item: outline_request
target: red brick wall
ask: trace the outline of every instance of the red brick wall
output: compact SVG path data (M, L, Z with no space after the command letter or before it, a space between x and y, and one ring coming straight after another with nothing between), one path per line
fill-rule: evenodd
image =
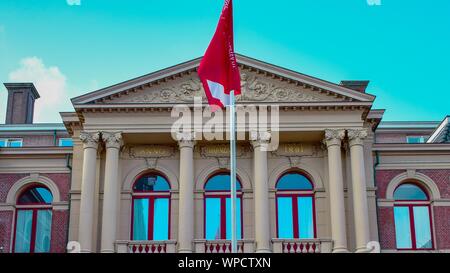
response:
M434 221L433 225L436 239L435 246L438 249L450 249L450 207L433 207ZM395 249L395 230L393 212L393 207L378 207L378 221L380 238L380 242L382 249ZM430 177L438 187L442 198L445 199L450 198L450 169L440 169L433 170L419 170L417 171ZM376 174L377 196L380 200L386 198L386 190L389 183L393 178L400 174L405 172L407 170L377 170Z
M0 211L0 247L3 247L3 252L9 252L10 246L11 237L12 233L11 233L13 217L13 212L11 211Z
M50 251L53 253L64 253L66 249L67 242L68 224L68 219L69 215L68 210L53 210L52 215L52 221L51 242L51 246Z
M435 207L433 208L434 218L434 229L436 233L436 240L435 244L438 249L450 249L450 207Z
M67 241L68 223L68 210L54 210L52 218L51 245L51 252L64 252ZM0 246L3 246L5 252L9 252L11 242L11 231L13 224L13 211L0 211ZM61 201L69 201L70 180L71 180L70 174L63 173L65 174L40 174L41 176L45 176L53 181L59 189ZM7 195L14 183L23 178L29 176L29 174L0 174L0 203L6 202Z

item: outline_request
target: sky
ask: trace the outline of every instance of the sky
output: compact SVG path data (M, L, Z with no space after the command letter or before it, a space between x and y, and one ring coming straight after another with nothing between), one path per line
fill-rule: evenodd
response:
M238 53L336 83L342 80L371 80L367 92L377 96L373 108L386 109L384 120L440 121L450 113L450 0L280 0L234 0L235 49ZM202 56L214 32L223 4L221 0L0 0L0 82L34 82L41 96L36 105L35 122L61 122L59 111L73 111L70 98ZM7 94L3 84L0 88L0 124L5 120Z

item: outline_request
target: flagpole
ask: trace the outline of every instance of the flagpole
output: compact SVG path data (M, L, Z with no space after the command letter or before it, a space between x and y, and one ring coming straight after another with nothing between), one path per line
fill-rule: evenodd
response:
M237 253L237 235L236 212L236 121L235 106L235 102L234 89L230 93L230 115L229 119L230 123L230 172L231 194L231 249L232 253Z

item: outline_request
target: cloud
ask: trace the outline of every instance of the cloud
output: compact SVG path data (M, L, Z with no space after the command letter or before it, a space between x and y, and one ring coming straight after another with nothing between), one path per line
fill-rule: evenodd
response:
M67 4L71 6L75 6L73 5L80 6L81 4L81 0L66 0Z
M68 91L67 81L66 77L57 66L53 66L47 67L41 59L37 57L28 57L21 60L19 68L9 73L9 80L13 82L33 82L40 95L40 99L36 100L35 112L35 116L34 120L38 122L60 122L59 111L67 111L71 109Z

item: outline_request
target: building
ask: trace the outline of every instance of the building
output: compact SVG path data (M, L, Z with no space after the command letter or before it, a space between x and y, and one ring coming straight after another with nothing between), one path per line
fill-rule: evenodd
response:
M171 128L175 120L171 115L172 107L182 104L192 106L194 96L203 96L203 91L196 72L199 58L71 99L75 112L61 113L62 124L36 124L32 123L34 100L40 96L32 83L4 84L9 92L6 124L0 126L0 246L3 252L64 252L69 241L71 250L87 252L230 252L230 237L228 165L229 147L226 142L198 140L193 133L179 134L176 140L171 136ZM376 97L366 92L368 81L342 81L339 85L239 55L243 92L237 103L243 105L279 105L279 148L275 151L264 150L274 132L251 132L249 140L238 141L238 224L239 252L368 252L368 246L380 244L382 252L420 251L450 252L450 126L448 117L440 122L382 122L384 110L371 109Z

